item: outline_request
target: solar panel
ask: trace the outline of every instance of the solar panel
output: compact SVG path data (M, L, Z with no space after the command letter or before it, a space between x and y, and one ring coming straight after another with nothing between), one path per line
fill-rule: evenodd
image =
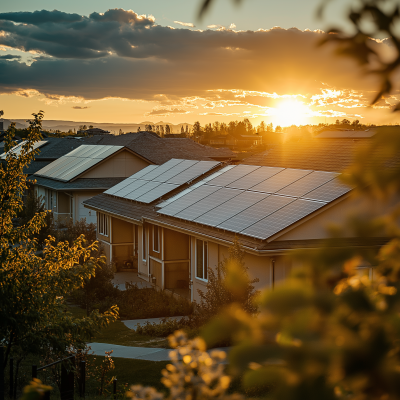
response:
M289 197L270 195L264 199L243 211L231 218L225 221L217 226L219 228L224 229L235 232L240 232L250 226L281 208L290 203L294 201L294 199Z
M341 183L337 178L328 182L314 190L304 195L303 198L328 202L332 201L341 196L345 194L351 190L351 188Z
M207 182L215 178L232 169L237 166L233 165L228 165L208 176L203 179L204 182Z
M160 185L160 182L145 181L146 183L136 189L133 189L133 191L125 195L124 198L132 200L134 200L148 192L156 187Z
M330 172L314 171L312 173L307 175L277 192L279 194L287 195L297 197L301 197L305 194L313 190L327 182L335 178L338 174Z
M247 189L260 183L274 175L283 170L285 168L269 167L260 167L260 168L231 183L226 186L229 187L243 189Z
M201 223L211 226L216 226L256 203L266 198L268 195L263 193L253 192L243 192L230 200L216 207L202 215L194 221Z
M298 199L254 224L241 232L243 234L260 239L264 240L271 236L296 222L325 205L324 203L300 199Z
M128 183L126 186L115 192L114 191L114 196L120 197L124 197L129 194L133 192L135 190L146 184L149 181L139 180L135 180L131 179L126 183Z
M136 179L138 179L142 177L154 169L160 167L157 165L149 165L147 166L141 170L130 176L129 178Z
M187 188L168 199L157 205L156 206L161 208L165 207L169 204L182 197L189 193L195 189L205 184L203 183L205 182L199 182Z
M157 177L168 170L183 161L179 159L172 159L159 166L148 173L142 176L142 179L148 180L150 181Z
M168 180L168 183L182 184L192 180L216 167L216 166L220 164L219 162L209 161L200 161L190 167L179 174Z
M207 182L207 184L219 186L226 186L231 183L248 174L261 167L260 166L244 165L238 165L233 168L214 178Z
M220 189L219 187L210 186L202 185L185 195L179 198L157 212L163 214L173 216L213 193Z
M275 193L286 186L307 175L313 171L309 170L290 169L286 169L282 171L260 183L250 188L250 190L255 191L270 193Z
M23 145L27 143L27 140L25 140L23 141L12 148L7 152L10 153L17 155L15 156L17 156L21 153ZM33 150L34 150L41 147L47 143L47 141L38 141L33 144ZM6 159L7 153L6 154L5 152L0 155L0 159Z
M114 186L104 192L104 193L108 194L113 195L117 192L126 187L131 183L134 181L136 181L136 179L134 180L127 178L129 179L126 179Z
M199 201L188 207L179 213L174 216L180 218L192 221L199 217L203 214L223 203L238 195L244 191L241 190L225 188L220 188L220 189Z
M68 181L76 177L112 154L113 154L123 148L123 146L99 145L82 145L59 159L51 163L34 174L41 176L43 176L63 181Z
M161 183L160 185L134 200L145 203L150 203L152 202L175 189L180 186L175 184Z
M153 180L161 182L165 182L186 170L192 166L198 163L198 161L190 160L183 160L178 164L170 168L166 171L154 178L153 179Z

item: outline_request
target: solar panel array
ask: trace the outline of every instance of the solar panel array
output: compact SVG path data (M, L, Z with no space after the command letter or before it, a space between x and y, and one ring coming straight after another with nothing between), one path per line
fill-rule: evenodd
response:
M123 146L99 145L82 145L46 166L34 174L37 175L62 181L68 182L106 158L123 148Z
M159 204L159 213L249 236L260 239L265 240L351 190L337 179L338 173L318 171L244 165L231 165L211 174L200 182Z
M159 166L151 165L136 173L105 192L107 194L144 203L150 203L173 191L183 184L189 182L210 171L221 163L214 161L200 161L192 160L172 159L167 162ZM195 201L199 200L196 196Z
M17 157L21 153L23 145L27 143L27 141L25 140L18 144L8 151L8 153L11 153L16 155ZM33 144L33 150L34 150L41 147L47 143L47 141L38 141ZM5 160L7 156L7 153L3 153L0 155L0 159L1 159Z

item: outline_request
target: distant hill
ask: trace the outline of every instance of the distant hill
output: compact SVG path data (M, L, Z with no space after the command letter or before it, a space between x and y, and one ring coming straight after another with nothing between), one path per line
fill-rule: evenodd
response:
M145 125L151 124L152 125L164 125L162 126L169 125L172 133L180 133L182 125L185 130L187 124L189 129L192 129L192 124L183 123L177 124L173 124L161 121L156 123L150 121L146 121L138 123L99 123L88 121L76 121L54 120L44 120L42 124L44 130L59 130L63 132L67 132L70 130L78 130L80 126L84 125L88 126L92 125L98 128L109 131L116 134L121 130L125 133L130 132L136 132L138 129L145 130ZM16 122L18 130L29 126L25 119L16 119L12 121ZM11 121L4 118L4 129L7 129Z

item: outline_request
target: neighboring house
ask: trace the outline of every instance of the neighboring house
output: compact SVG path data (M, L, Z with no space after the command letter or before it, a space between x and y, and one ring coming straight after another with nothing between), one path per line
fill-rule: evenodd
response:
M237 150L241 149L254 147L262 144L262 139L263 139L261 135L241 135L237 136L225 135L219 135L210 138L208 143L212 146L218 147L225 146Z
M69 153L50 163L31 176L31 180L35 180L34 187L36 194L44 199L45 207L53 212L55 219L62 219L72 218L74 222L83 218L90 223L97 223L96 213L83 207L83 201L102 192L115 185L125 178L140 170L148 165L147 161L140 158L130 150L121 146L89 145L82 145Z
M357 149L370 142L374 132L352 131L326 131L311 139L303 139L295 141L287 141L277 145L270 149L260 153L251 156L241 161L244 164L268 166L288 168L307 169L326 171L340 172L351 165L354 159L354 155Z
M313 248L320 246L327 238L324 226L330 222L340 223L354 210L367 212L370 208L360 201L353 200L350 196L350 189L339 182L337 173L321 171L251 165L208 164L210 168L202 167L188 160L172 160L160 166L150 166L103 193L85 201L83 206L97 212L99 219L97 237L102 243L108 261L116 264L117 268L133 265L139 277L151 282L156 286L184 296L192 301L199 299L198 290L205 290L207 282L207 267L215 268L228 254L229 247L237 236L245 251L245 261L251 277L260 279L257 288L274 285L285 278L296 265L287 257L292 249ZM379 247L388 241L384 238L359 238L349 233L349 237L343 240L343 246Z

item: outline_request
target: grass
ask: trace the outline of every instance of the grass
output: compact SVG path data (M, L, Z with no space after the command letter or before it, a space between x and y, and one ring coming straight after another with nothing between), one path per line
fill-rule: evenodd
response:
M136 334L134 330L128 328L119 320L110 324L105 328L102 329L98 334L93 337L92 342L113 344L118 345L137 347L169 348L168 340L165 338L160 338ZM74 305L69 305L67 310L72 313L74 317L79 318L86 316L86 310Z

